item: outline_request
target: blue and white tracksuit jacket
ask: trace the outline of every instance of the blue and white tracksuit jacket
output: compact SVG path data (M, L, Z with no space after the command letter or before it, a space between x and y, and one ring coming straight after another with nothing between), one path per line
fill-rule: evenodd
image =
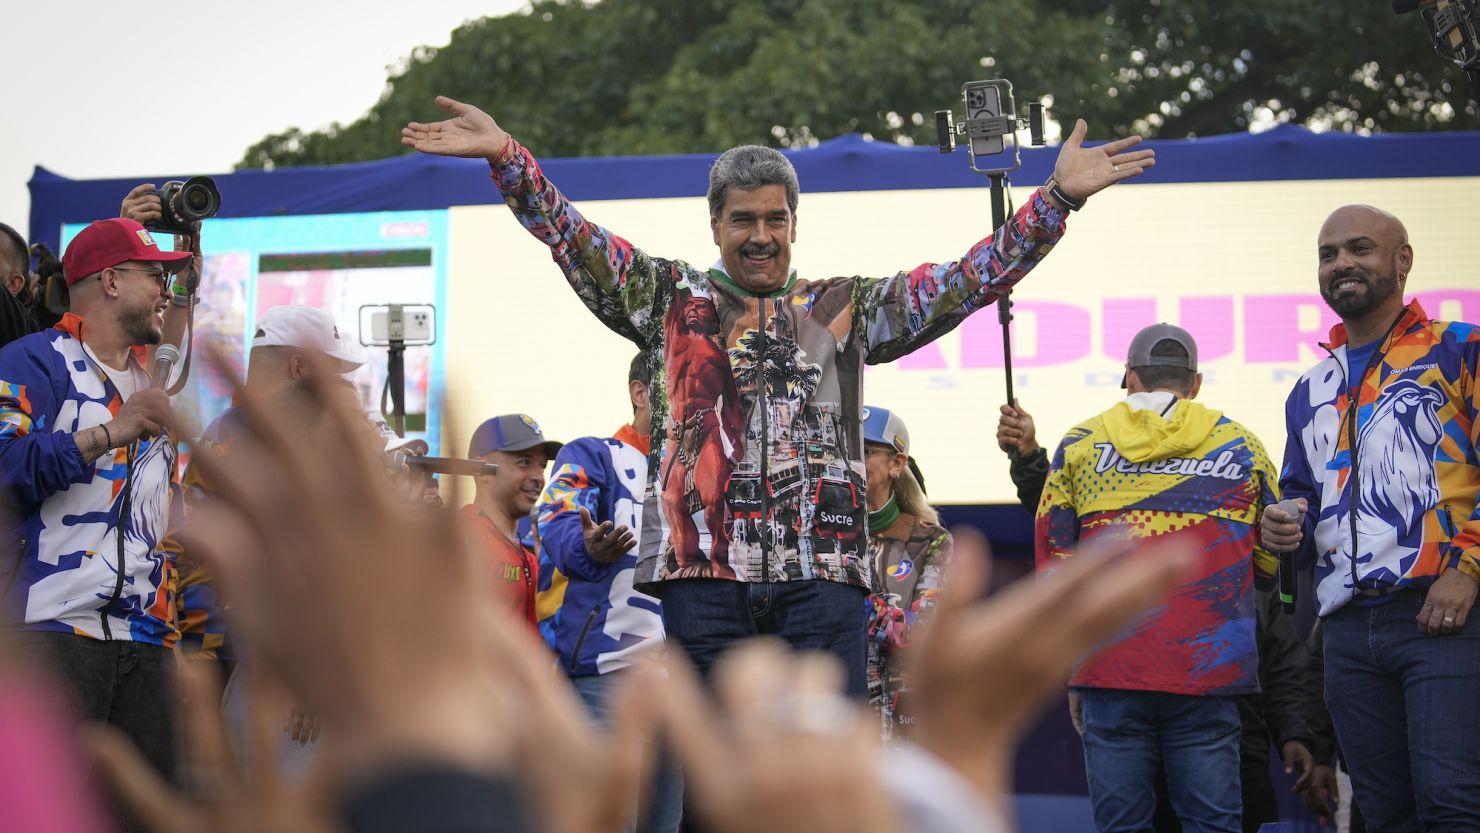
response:
M542 494L538 511L540 541L537 609L540 631L547 644L558 653L561 668L571 677L607 674L630 665L647 652L661 649L664 637L659 601L633 588L637 547L612 564L596 564L586 552L580 507L586 507L596 524L607 520L636 532L641 530L648 450L646 439L626 425L614 438L580 438L564 446L557 455L551 480Z
M1337 324L1326 347L1331 356L1300 377L1286 404L1288 438L1280 486L1285 498L1303 497L1308 500L1302 556L1315 561L1316 593L1324 617L1356 599L1358 604L1381 604L1386 593L1404 589L1426 589L1445 570L1453 567L1480 581L1480 381L1480 328L1472 324L1430 320L1418 303L1412 301L1391 328L1365 367L1349 367L1345 327Z
M82 320L69 314L56 328L15 340L0 351L0 505L7 504L13 515L0 538L0 617L25 629L171 646L177 637L173 613L174 561L164 545L172 497L171 483L176 461L176 446L169 439L142 440L85 463L72 434L111 421L123 404L119 391L82 348ZM119 570L119 517L126 505L122 567Z

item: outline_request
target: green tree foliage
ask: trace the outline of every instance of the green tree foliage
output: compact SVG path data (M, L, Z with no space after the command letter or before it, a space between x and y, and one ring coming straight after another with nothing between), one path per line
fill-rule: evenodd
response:
M1469 98L1465 77L1434 54L1418 16L1394 17L1383 0L1324 3L1307 0L1122 0L1108 5L1097 0L603 0L540 0L523 12L468 22L441 49L419 48L392 72L380 101L356 122L309 132L296 127L268 136L247 150L240 167L325 164L380 158L400 153L399 126L444 117L431 102L439 93L476 103L543 156L617 155L714 151L743 142L795 147L854 131L901 143L933 143L933 111L958 103L963 80L1002 77L1013 80L1021 104L1028 96L1049 95L1057 118L1085 117L1098 137L1127 132L1173 137L1241 131L1256 123L1295 122L1344 131L1480 129L1480 110Z

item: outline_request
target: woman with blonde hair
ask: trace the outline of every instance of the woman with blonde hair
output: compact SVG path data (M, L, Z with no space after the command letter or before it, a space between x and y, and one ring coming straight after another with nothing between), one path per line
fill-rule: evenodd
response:
M911 629L927 614L939 590L953 544L950 533L940 526L937 512L927 503L919 470L909 455L909 435L901 418L884 408L868 407L863 410L869 537L869 555L872 565L867 673L870 700L880 717L885 740L906 722L908 684L901 674L901 659Z

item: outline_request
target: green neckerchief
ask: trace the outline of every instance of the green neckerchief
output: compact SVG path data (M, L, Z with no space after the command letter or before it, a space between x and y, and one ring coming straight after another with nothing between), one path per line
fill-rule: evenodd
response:
M736 284L722 269L711 267L709 273L712 278L744 296L751 297L763 297L772 298L784 296L792 289L797 279L797 270L791 270L786 283L781 287L764 296L759 296L755 293Z
M900 516L901 512L895 497L892 493L889 500L880 510L868 512L868 526L870 534L878 534L893 524Z

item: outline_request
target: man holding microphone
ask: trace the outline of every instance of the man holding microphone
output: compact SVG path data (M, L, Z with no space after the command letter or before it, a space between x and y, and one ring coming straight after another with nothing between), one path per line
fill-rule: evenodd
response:
M1323 620L1326 701L1359 808L1371 829L1392 833L1412 831L1480 831L1480 712L1473 707L1480 681L1480 625L1469 620L1480 579L1480 484L1477 371L1480 360L1480 329L1470 323L1431 321L1417 301L1405 304L1402 294L1415 258L1405 228L1395 216L1370 206L1350 205L1330 214L1318 236L1318 286L1322 297L1343 321L1332 329L1326 358L1300 378L1285 405L1289 435L1280 487L1294 503L1267 508L1262 519L1263 542L1271 550L1298 554L1301 565L1315 564L1315 593Z
M5 552L19 554L0 561L0 606L7 621L24 633L19 644L73 687L85 717L119 725L163 774L174 768L174 720L165 681L176 634L171 608L172 560L164 548L176 454L174 443L161 435L169 407L165 391L153 385L144 365L145 347L161 341L172 275L191 264L191 252L162 252L145 229L132 219L116 218L92 223L73 239L62 258L73 308L55 328L18 339L0 350L0 492L19 517L5 532Z

